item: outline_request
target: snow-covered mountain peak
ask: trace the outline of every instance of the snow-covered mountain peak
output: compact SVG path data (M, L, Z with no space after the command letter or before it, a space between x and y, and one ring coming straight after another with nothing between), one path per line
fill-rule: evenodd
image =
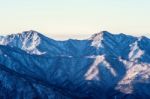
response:
M90 40L100 39L103 38L104 35L110 35L112 34L107 31L101 31L101 32L93 34L90 38Z
M38 47L41 42L41 39L38 32L32 30L30 31L26 31L22 33L23 37L24 37L23 40L22 45L22 49L23 49L28 52L34 54L40 55L43 54L43 53L39 51L37 47Z
M103 47L103 44L102 43L105 39L110 38L114 35L107 31L102 31L100 32L95 34L91 36L89 40L90 40L94 41L91 43L91 46L96 47L98 49Z
M43 52L40 52L38 48L39 44L40 46L41 40L41 34L35 31L31 30L29 31L25 31L21 33L9 35L7 36L1 36L0 39L0 45L7 45L12 47L16 47L21 49L27 52L27 53L39 55L43 54Z
M93 46L97 48L97 49L101 47L103 47L102 42L103 38L104 40L104 35L107 34L108 34L110 33L106 31L102 31L100 32L95 34L91 36L92 37L88 40L92 40L92 42L91 46Z

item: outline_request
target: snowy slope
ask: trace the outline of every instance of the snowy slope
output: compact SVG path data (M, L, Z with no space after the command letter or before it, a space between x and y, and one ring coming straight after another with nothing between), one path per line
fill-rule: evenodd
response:
M75 40L71 39L64 41L57 41L49 38L35 31L31 30L32 31L26 31L22 33L14 34L0 37L0 99L5 99L6 97L9 99L23 99L21 98L30 99L91 99L127 99L125 98L134 99L145 99L150 98L150 93L149 95L150 87L150 39L143 37L135 37L123 34L117 34L115 35L105 31L100 32L93 35L89 38L84 40Z

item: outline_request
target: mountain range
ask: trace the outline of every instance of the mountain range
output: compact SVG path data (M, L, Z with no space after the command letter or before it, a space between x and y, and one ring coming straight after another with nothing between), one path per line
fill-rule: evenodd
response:
M42 34L32 30L28 31L25 31L21 33L4 36L0 36L0 99L149 99L150 97L150 39L144 36L138 37L122 34L124 33L117 34L113 34L107 31L103 31L99 33L94 34L90 37L86 39L82 40L71 39L62 41L55 40L47 37Z

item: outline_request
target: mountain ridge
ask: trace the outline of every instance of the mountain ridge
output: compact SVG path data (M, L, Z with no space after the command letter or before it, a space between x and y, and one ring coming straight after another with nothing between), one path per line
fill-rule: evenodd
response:
M0 63L2 68L0 68L1 73L0 74L0 98L4 99L7 97L11 99L13 98L16 99L22 97L26 99L32 99L36 98L43 99L117 99L124 99L128 98L135 99L145 99L150 96L148 92L150 87L150 50L149 52L150 39L143 37L136 37L123 34L112 34L106 31L101 32L93 35L89 38L84 40L74 40L72 39L63 41L59 41L51 39L35 31L31 30L32 31L26 31L21 34L8 36L4 37L0 37ZM42 86L45 81L48 84L54 86L48 87ZM16 72L16 73L9 72L9 70ZM26 78L34 78L32 79L26 80ZM36 82L31 81L36 79ZM23 75L27 75L24 78ZM141 91L139 90L144 89ZM26 89L23 88L26 87Z
M29 33L34 34L35 33L41 36L48 37L46 38L53 39L53 40L58 41L60 40L57 40L56 40L53 38L43 35L43 33L41 32L39 32L35 30L26 30L28 31L24 31L19 33L14 33L3 36L1 34L0 37L2 37L11 36L18 35L31 34ZM142 37L140 38L145 38L149 39L149 37L145 36L144 35L140 36L131 35L123 33L119 33L113 34L112 32L106 31L99 31L101 32L91 34L92 36L90 37L86 39L89 39L93 36L96 35L100 34L104 34L108 35L106 34L111 35L115 35L115 36L119 35L130 36L138 38ZM75 39L69 38L73 40L77 40L79 39ZM61 40L62 41L68 41L66 40ZM87 40L85 39L80 39L83 40ZM69 40L69 39L68 38L68 40Z

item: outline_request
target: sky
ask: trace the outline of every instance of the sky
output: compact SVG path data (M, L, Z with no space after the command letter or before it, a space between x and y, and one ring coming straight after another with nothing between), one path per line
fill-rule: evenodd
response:
M49 37L59 39L76 38L80 39L89 37L91 34L106 30L113 33L123 33L138 36L142 35L149 36L150 38L150 0L0 0L0 35L4 35L9 34L16 33L29 30L34 30L40 32Z

